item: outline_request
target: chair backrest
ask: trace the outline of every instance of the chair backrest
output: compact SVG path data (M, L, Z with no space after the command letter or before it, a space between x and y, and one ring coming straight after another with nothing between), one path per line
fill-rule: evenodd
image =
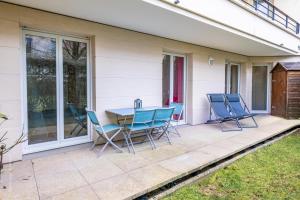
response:
M207 94L210 104L211 107L214 112L215 116L221 118L225 118L232 117L232 116L228 110L225 99L224 94Z
M170 103L169 107L173 107L174 109L174 110L173 114L176 115L181 115L183 111L183 106L184 108L183 103L177 103L173 102L171 103Z
M160 108L155 110L155 112L153 120L156 121L160 121L169 122L171 119L174 112L175 108L171 107L169 108Z
M135 110L134 116L133 119L132 124L147 124L152 122L153 120L154 115L155 111L156 110L149 110L137 109L139 110Z
M100 128L101 132L105 132L104 131L101 124L98 119L96 114L95 111L89 110L86 109L87 114L91 122L95 128Z
M68 103L68 106L74 118L79 116L79 113L77 109L74 104L75 103Z
M229 105L234 113L239 116L246 115L250 113L246 112L247 107L246 106L243 101L244 106L243 108L241 98L239 94L227 94L225 95Z

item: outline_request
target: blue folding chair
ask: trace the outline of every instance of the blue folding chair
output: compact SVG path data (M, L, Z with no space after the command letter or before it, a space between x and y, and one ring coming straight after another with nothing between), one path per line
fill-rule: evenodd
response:
M170 132L177 134L180 137L181 136L179 132L176 127L177 126L178 126L183 114L183 110L184 106L182 103L178 103L172 102L169 106L170 108L174 108L174 110L171 121L169 128L169 133ZM174 116L176 116L176 119L174 119ZM170 130L174 130L174 132L170 131Z
M152 130L151 133L155 130L161 131L161 132L158 137L159 140L164 134L167 138L169 143L171 144L171 140L170 140L168 128L169 128L170 124L175 108L171 108L173 107L169 108L160 108L155 110L154 119L153 117L153 122L151 125Z
M87 118L86 115L80 114L74 104L75 103L68 103L68 106L70 110L74 120L77 124L76 125L72 130L70 133L70 135L74 135L73 134L78 127L80 126L79 132L78 130L76 134L77 137L80 133L82 129L87 129L86 122Z
M132 149L133 153L135 153L135 149L131 138L133 133L136 132L144 132L148 138L152 149L156 148L156 146L152 137L150 133L151 129L151 124L152 124L155 111L156 110L145 110L141 109L139 110L135 110L134 116L131 124L129 124L125 125L126 128L126 132L128 140Z
M114 148L120 152L123 152L120 147L116 145L113 141L113 140L118 134L122 133L128 146L128 141L126 136L122 130L122 127L116 124L109 124L102 126L98 119L96 114L95 112L90 110L86 110L89 118L95 129L98 134L98 136L93 145L91 149L94 149L96 144L100 141L101 137L106 142L100 151L99 150L98 156L100 156L106 148L109 144L110 145ZM108 136L109 133L113 133L111 137ZM129 151L129 146L128 149Z
M231 112L230 107L227 106L224 94L207 94L208 100L210 104L210 112L209 121L208 119L207 123L217 123L220 125L221 129L223 132L232 131L241 131L242 129L237 116ZM229 129L225 129L223 125L224 122L231 122L229 121L235 122L237 126L237 128ZM213 114L215 117L215 119L212 119Z
M242 97L241 96L240 94L225 94L225 97L228 103L228 105L231 109L233 113L237 116L239 120L250 118L253 120L254 125L246 126L240 126L243 128L256 128L259 126L254 118L255 114L251 113Z

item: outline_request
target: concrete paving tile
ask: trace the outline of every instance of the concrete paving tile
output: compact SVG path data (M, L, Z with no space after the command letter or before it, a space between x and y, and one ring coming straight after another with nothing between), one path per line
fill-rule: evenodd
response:
M55 174L42 173L36 174L36 179L39 192L41 200L42 199L48 198L50 197L59 194L87 185L87 183L80 173L78 172L80 171L64 171L66 172L54 173Z
M33 177L30 178L25 180L18 180L3 184L2 182L0 185L0 199L6 200L38 200L39 198L38 192L35 181Z
M250 146L257 143L261 138L259 137L254 137L253 133L252 135L241 135L230 138L230 141L237 142L235 143L245 144L246 146Z
M3 169L1 172L0 184L1 183L7 183L19 180L20 181L29 179L33 177L34 177L34 173L32 164L31 160L27 160L25 161L20 161L13 163L5 164Z
M188 174L199 169L210 160L213 160L213 156L202 152L190 152L185 154L184 154L170 159L159 162L159 165L168 170L181 176Z
M186 149L181 146L183 145L171 144L173 145L169 145L163 146L153 150L147 150L140 152L138 152L138 155L153 163L170 158L182 154L186 152Z
M181 140L176 143L177 144L184 146L184 149L188 151L195 150L193 149L199 148L203 146L207 145L207 142L205 142L201 139L197 138L182 138Z
M231 150L232 152L236 152L246 148L248 146L245 144L237 143L237 142L229 140L229 139L220 141L217 142L212 144L212 145L220 147Z
M215 157L216 158L222 159L223 158L229 155L231 155L232 151L229 149L217 146L215 146L212 144L208 145L204 147L202 147L198 149L197 150L197 151L211 155Z
M137 153L138 154L121 153L123 154L113 154L105 157L109 160L125 172L127 172L150 164L150 161L144 158Z
M199 163L200 161L201 167L201 168L215 162L215 161L217 158L216 156L212 154L208 154L201 151L195 151L190 153L193 155L191 156L195 158L194 159L198 160Z
M132 196L137 194L143 190L143 188L141 184L127 174L122 175L111 178L92 184L92 187L99 197L104 200L111 200L128 199L132 199Z
M53 174L63 172L65 171L76 170L76 169L73 163L64 153L60 153L60 154L48 156L49 157L43 157L35 159L32 160L33 166L35 173L42 173Z
M65 193L53 196L49 198L46 199L49 200L97 200L99 199L95 193L90 186L86 186L73 190L69 191Z
M155 189L169 182L174 179L177 175L170 171L160 166L155 164L134 170L128 173L128 175L134 179L143 187L142 191L149 191L153 189Z
M109 160L103 157L98 157L100 158L86 158L78 159L75 163L75 165L80 172L84 177L90 184L108 178L125 173L122 170Z

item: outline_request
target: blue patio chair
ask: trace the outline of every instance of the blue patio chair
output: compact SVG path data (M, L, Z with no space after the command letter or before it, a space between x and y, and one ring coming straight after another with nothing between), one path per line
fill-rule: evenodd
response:
M179 132L176 127L177 126L178 126L183 114L183 110L184 106L182 103L177 103L173 102L171 103L170 103L169 107L174 108L174 111L172 117L171 122L169 127L169 131L176 134L180 137L181 136ZM175 115L177 119L174 119L174 117ZM174 130L174 132L170 131L170 130Z
M164 134L167 138L169 143L171 144L171 140L170 140L168 128L169 128L170 124L175 108L171 107L172 108L160 108L155 110L154 119L153 117L153 122L151 125L152 131L155 129L161 132L158 137L159 140Z
M125 125L126 129L126 132L128 140L132 149L133 153L135 153L135 149L133 145L132 139L131 137L134 132L144 132L148 138L152 149L156 148L154 141L150 133L152 128L151 129L151 124L152 124L155 111L156 110L148 110L138 109L137 111L136 109L133 118L132 123L130 124Z
M74 120L77 124L76 125L72 130L70 133L70 135L74 135L73 134L78 127L80 126L80 128L78 132L77 130L76 136L78 136L82 130L83 129L87 129L86 123L87 119L87 116L79 113L78 109L75 107L74 103L69 103L67 104L70 110Z
M238 120L238 116L237 118L229 109L231 109L227 106L224 94L207 94L208 99L210 104L210 112L209 121L208 119L207 123L217 123L220 125L221 129L223 132L232 131L241 131L242 129ZM237 126L237 128L229 129L225 129L223 125L224 122L231 122L229 121L235 122ZM213 121L212 117L214 114L215 118Z
M232 111L238 118L240 120L248 118L251 118L253 121L254 125L246 126L240 126L243 128L256 128L259 126L254 118L255 114L251 113L242 97L241 96L240 94L225 94L226 99Z
M122 127L116 124L109 124L102 126L98 119L96 114L95 112L90 110L86 110L88 116L96 131L98 135L97 139L95 140L93 145L91 149L94 149L96 144L100 141L101 137L106 142L100 151L99 150L98 156L100 156L106 148L109 144L110 145L114 148L120 152L123 152L120 147L116 145L113 141L113 140L118 134L123 133L123 135L128 146L128 141L126 136L122 130ZM113 133L111 137L108 136L109 133Z

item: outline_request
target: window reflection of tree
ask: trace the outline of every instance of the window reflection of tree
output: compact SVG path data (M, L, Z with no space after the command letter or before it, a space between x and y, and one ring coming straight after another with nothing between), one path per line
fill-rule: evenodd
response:
M87 47L86 43L78 42L73 41L63 40L63 46L64 68L64 97L65 95L64 103L74 103L79 110L83 110L86 106L87 90L86 92L87 84L87 76L86 78L87 72Z
M32 36L28 35L26 38L26 53L28 90L28 94L30 107L34 110L44 111L46 109L55 109L56 101L55 99L56 95L56 87L51 86L55 86L56 74L56 40L51 38L47 38L36 36Z

